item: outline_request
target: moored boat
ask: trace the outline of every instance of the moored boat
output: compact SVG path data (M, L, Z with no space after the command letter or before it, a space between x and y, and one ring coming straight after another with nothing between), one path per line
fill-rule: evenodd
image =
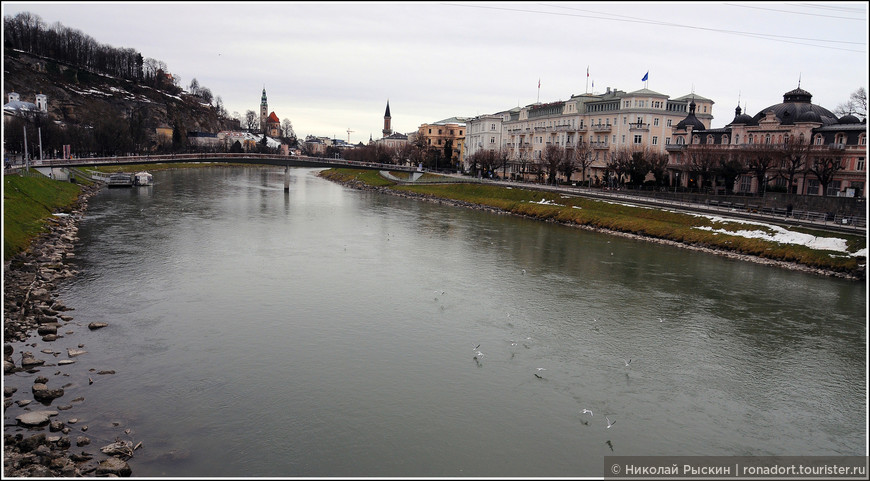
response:
M140 186L147 186L152 184L153 175L148 172L142 171L143 172L138 172L133 175L133 185Z
M110 176L107 183L108 187L131 187L133 184L133 175L129 173L115 173Z

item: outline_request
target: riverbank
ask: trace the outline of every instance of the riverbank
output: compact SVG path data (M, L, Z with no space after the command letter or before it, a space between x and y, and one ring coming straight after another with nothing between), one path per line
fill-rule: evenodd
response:
M780 243L737 235L747 224L716 219L708 217L586 199L525 189L474 184L428 185L399 184L385 178L376 172L345 169L330 169L318 173L321 177L356 189L371 190L393 195L523 217L557 223L567 226L695 250L734 259L851 280L865 280L865 256L844 255L800 245ZM850 251L866 251L866 240L853 236L843 236L848 238Z
M4 477L119 476L131 476L131 470L126 461L133 453L134 445L121 441L102 446L96 453L88 450L91 440L86 434L88 425L77 425L77 411L81 411L85 399L83 395L67 401L92 382L90 378L77 379L64 371L65 366L73 365L77 357L86 353L84 344L66 345L64 338L83 326L69 314L70 309L55 298L55 290L59 284L77 275L72 264L79 221L83 218L89 199L101 189L100 184L82 185L74 203L56 212L52 207L59 207L45 198L28 199L46 208L48 213L37 219L40 233L33 239L28 239L29 246L4 261L4 412L9 411L14 403L23 411L15 419L15 423L4 422ZM55 191L67 191L70 184L54 181L47 181L54 184L40 190L45 197ZM32 383L30 391L10 385L12 379ZM15 199L5 199L4 210L20 208ZM88 329L94 332L106 325L90 322ZM18 353L11 343L22 344Z

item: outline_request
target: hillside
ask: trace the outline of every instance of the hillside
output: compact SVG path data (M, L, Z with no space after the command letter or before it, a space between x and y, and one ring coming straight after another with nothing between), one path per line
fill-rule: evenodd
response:
M186 131L216 132L233 128L233 121L220 118L211 106L202 102L198 97L184 93L177 95L125 80L92 73L51 59L32 55L21 51L5 49L4 54L4 104L8 101L10 92L18 93L21 101L34 102L35 95L42 93L48 97L48 118L67 126L91 127L107 119L128 119L132 111L141 113L147 135L155 142L156 128L180 125Z

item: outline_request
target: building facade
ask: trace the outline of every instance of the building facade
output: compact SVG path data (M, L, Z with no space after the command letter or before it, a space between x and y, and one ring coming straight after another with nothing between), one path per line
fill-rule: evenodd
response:
M694 110L674 127L672 135L675 141L668 146L668 169L673 183L688 188L704 188L754 194L774 190L793 194L859 197L866 197L866 122L850 114L839 118L828 110L811 102L813 95L799 87L784 94L782 102L763 109L751 117L737 106L733 120L722 129L710 129L696 118ZM724 178L722 167L727 164L734 173Z
M452 117L441 121L423 124L419 126L415 135L414 139L422 139L423 145L431 149L443 149L449 141L452 146L451 159L445 159L446 163L451 165L461 161L465 156L465 143L466 125L467 119L460 117Z
M481 149L508 149L510 161L508 171L512 177L523 178L533 175L534 166L541 163L548 146L559 146L571 156L576 149L587 148L591 150L591 163L585 171L586 179L580 179L581 172L564 181L587 180L593 182L603 180L608 163L619 149L635 150L646 149L664 155L668 144L672 142L673 127L686 116L689 103L693 98L698 108L697 118L708 127L713 118L713 100L692 94L672 99L668 96L648 89L627 92L609 88L602 94L587 93L571 96L569 100L533 104L489 115L475 117L469 124L469 135L472 139L466 152L470 155Z

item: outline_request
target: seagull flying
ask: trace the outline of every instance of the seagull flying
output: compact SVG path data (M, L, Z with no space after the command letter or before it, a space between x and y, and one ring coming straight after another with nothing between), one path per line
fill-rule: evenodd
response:
M591 415L589 416L594 416L593 412L591 410L587 409L582 409L584 410L580 413L582 414L586 414L587 413Z
M615 421L611 422L607 416L604 418L606 418L607 424L606 428L608 429L612 427L615 423Z
M632 360L633 359L627 359L629 360L625 360L625 366L627 367L631 364Z

